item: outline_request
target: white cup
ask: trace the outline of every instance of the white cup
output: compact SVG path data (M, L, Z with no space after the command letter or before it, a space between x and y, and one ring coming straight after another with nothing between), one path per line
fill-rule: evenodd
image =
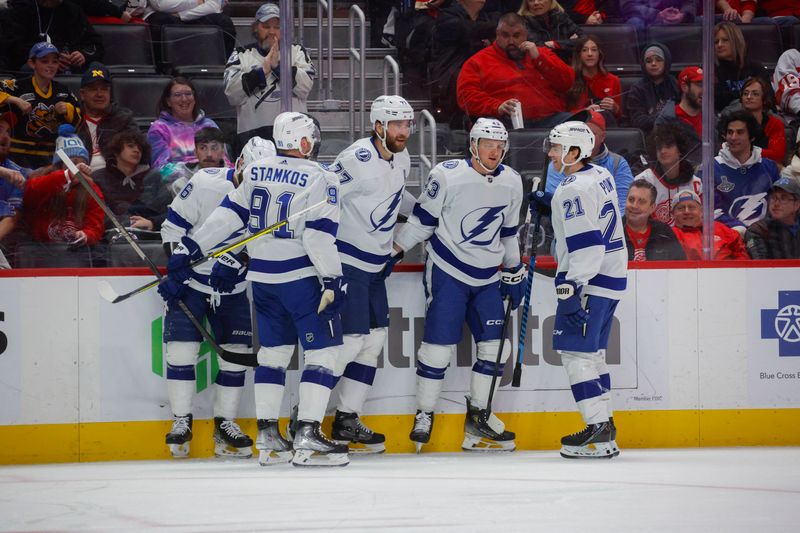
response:
M511 116L512 128L516 130L522 129L524 128L524 124L521 106L521 102L516 102L513 112Z

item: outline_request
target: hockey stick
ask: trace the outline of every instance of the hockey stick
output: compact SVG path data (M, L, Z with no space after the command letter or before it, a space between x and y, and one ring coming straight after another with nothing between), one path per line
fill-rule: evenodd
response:
M146 262L150 269L160 281L163 277L155 263L145 253L125 228L117 219L115 215L83 175L62 149L55 151L58 156L102 210L123 236L141 259ZM253 367L258 366L256 353L238 353L222 349L208 332L192 313L183 301L179 299L177 301L180 308L204 339L221 358L230 363Z
M211 252L204 257L194 261L189 265L193 268L260 237L273 232L295 219L320 206L328 202L327 200L323 200L295 213L283 220L277 222L249 236ZM98 282L98 290L102 297L111 303L118 303L138 294L146 291L160 284L161 278L155 280L147 283L125 294L118 294L109 283L104 281Z
M502 356L505 340L507 328L509 322L512 309L510 298L506 298L506 309L497 357L495 362L495 366L493 373L485 412L485 416L487 420L491 413L492 402L496 383L500 374L498 371Z
M512 383L512 387L520 387L521 383L522 364L524 357L524 351L527 333L527 323L529 315L535 264L536 260L536 250L533 246L534 239L539 233L541 218L541 213L537 211L535 222L533 227L531 227L531 213L529 208L526 218L526 224L527 228L524 249L529 258L528 273L528 278L526 281L526 287L522 313L520 322L518 338L518 350L516 363L513 374ZM533 185L532 190L537 190L541 181L539 177L533 179Z

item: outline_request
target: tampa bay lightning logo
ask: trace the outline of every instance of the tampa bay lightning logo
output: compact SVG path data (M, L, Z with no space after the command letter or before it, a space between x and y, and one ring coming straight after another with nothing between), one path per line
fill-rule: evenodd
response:
M452 169L458 166L459 161L457 160L449 160L442 163L443 168Z
M765 216L767 207L766 197L766 193L754 194L756 195L742 196L735 199L732 203L729 211L729 215L734 218L739 220L747 226L761 219Z
M482 207L472 211L462 218L461 225L461 231L463 239L460 244L467 242L477 245L487 245L493 242L503 225L505 216L502 212L505 206L498 206L496 207Z
M355 153L355 157L360 161L362 162L366 162L371 159L371 154L368 150L363 148L358 148Z
M380 203L370 214L370 221L373 227L370 233L377 231L385 232L393 230L396 220L395 214L401 202L403 189L401 188L395 193Z

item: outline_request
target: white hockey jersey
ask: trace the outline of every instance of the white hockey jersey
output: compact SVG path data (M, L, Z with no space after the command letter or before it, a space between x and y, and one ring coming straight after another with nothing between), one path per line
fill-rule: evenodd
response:
M650 183L655 186L657 193L655 210L650 217L671 226L674 225L671 203L672 199L685 189L694 192L702 198L702 179L694 174L688 183L677 185L671 185L666 182L651 169L648 168L634 178L637 179L642 179Z
M404 195L406 178L410 172L410 159L407 150L393 155L392 161L386 161L380 155L371 138L362 138L351 145L339 155L330 169L339 176L341 212L337 243L342 262L368 272L379 272L391 254L394 228Z
M395 238L395 242L404 250L408 250L420 241L428 240L426 250L434 264L458 280L473 286L481 286L498 281L500 263L509 268L520 263L517 229L523 193L521 176L508 166L501 165L492 175L484 176L473 169L471 160L448 160L432 168L426 187L420 195L411 216Z
M567 176L557 188L552 199L552 222L555 239L556 255L558 270L555 280L556 285L567 279L582 287L584 294L600 296L612 299L619 299L626 289L628 260L623 227L618 204L618 197L613 177L605 168L589 164L579 171Z
M247 280L265 283L283 283L311 276L332 277L341 276L341 264L335 243L339 220L338 186L336 176L313 161L287 156L278 155L259 160L245 167L241 185L229 193L193 237L205 253L214 249L233 232L243 229L252 234L285 219L306 208L322 202L322 204L269 234L260 237L247 244L250 259Z
M184 234L195 239L197 230L235 187L233 180L233 169L219 168L205 168L195 173L168 207L166 220L162 224L161 233L162 241L166 243L179 243ZM188 286L210 295L214 290L208 285L208 279L215 261L209 261L195 268L195 273ZM238 230L226 236L224 243L233 242L242 238L244 231ZM237 293L246 289L246 282L238 283L233 293Z

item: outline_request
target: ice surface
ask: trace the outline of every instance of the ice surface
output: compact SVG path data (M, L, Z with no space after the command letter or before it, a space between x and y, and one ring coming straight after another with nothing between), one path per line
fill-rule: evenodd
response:
M800 532L800 448L667 449L663 450L622 450L621 456L612 460L565 460L555 452L516 452L502 455L458 454L385 455L353 458L348 468L302 469L286 465L259 467L256 461L190 460L70 464L0 467L0 531L229 531L404 531L467 532L477 531L706 532Z

